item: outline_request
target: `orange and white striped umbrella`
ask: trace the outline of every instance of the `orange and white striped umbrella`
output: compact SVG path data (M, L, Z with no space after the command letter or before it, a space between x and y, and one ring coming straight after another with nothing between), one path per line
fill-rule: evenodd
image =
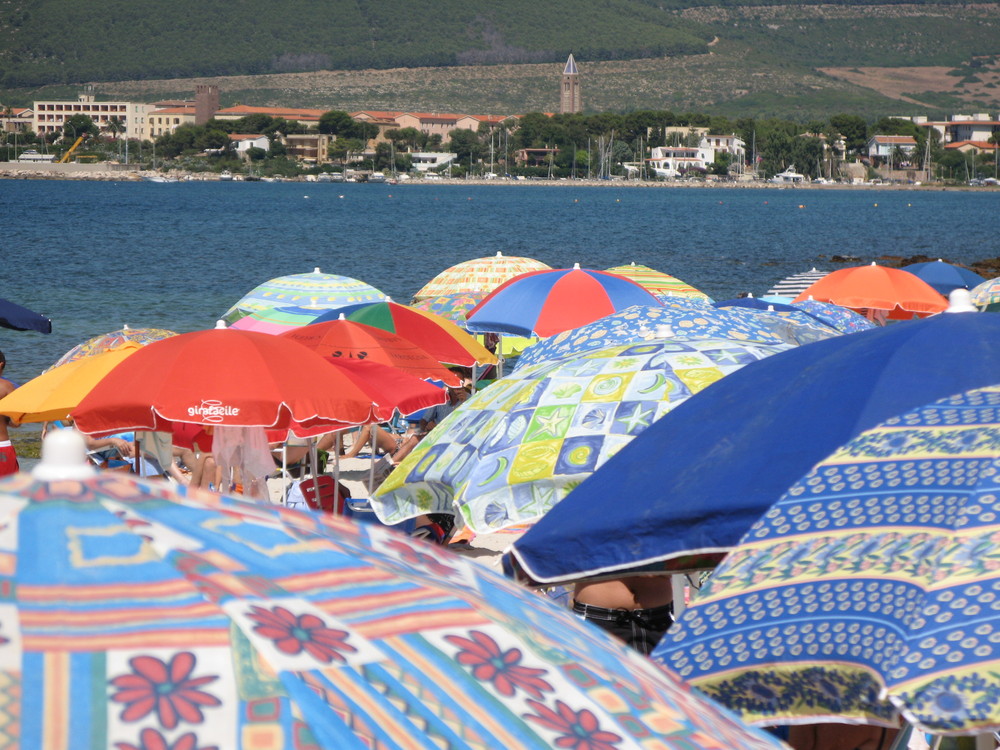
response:
M639 284L656 296L682 296L710 300L709 296L672 275L658 271L650 267L633 263L607 269L607 272L622 276Z
M479 258L462 262L444 270L432 279L414 295L414 302L432 297L461 292L480 292L489 293L508 280L524 273L532 271L551 270L550 266L534 259L515 256L504 256L500 251L494 256Z

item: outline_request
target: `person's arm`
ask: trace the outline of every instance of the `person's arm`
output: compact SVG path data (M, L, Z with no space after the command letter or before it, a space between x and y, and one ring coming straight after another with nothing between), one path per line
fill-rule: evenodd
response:
M134 454L134 444L121 438L112 437L104 438L94 438L86 434L84 437L88 450L100 450L112 448L118 451L123 458L131 458Z

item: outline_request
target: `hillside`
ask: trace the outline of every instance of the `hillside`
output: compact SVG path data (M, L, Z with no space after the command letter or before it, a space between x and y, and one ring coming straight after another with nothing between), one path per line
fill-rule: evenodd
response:
M702 6L692 0L549 0L542 15L524 0L511 0L500 10L477 0L355 2L288 0L279 16L255 0L246 0L238 14L212 0L196 4L178 0L170 8L129 5L113 0L79 9L62 0L6 0L18 13L0 17L0 69L4 75L0 103L28 103L35 98L73 97L82 82L95 82L99 97L144 100L191 96L195 82L219 83L224 105L241 103L344 109L395 109L506 114L557 109L558 78L568 52L573 52L580 66L586 110L593 112L665 109L750 117L824 118L835 112L857 112L873 118L881 115L989 111L1000 109L1000 4L925 3L825 4L779 1L748 6L729 2ZM122 41L139 28L142 45ZM74 34L82 40L99 39L95 44L70 44Z

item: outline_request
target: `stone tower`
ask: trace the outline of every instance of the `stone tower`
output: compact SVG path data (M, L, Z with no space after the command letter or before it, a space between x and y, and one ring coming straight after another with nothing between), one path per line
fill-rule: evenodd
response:
M578 70L573 55L569 54L562 76L560 102L560 114L580 113L582 109L580 83Z
M220 108L219 97L219 90L218 86L206 84L197 84L195 92L195 125L203 125L209 121Z

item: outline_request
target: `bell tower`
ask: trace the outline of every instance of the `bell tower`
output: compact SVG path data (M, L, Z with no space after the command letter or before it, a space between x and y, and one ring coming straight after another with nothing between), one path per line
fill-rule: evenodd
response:
M581 93L578 69L572 54L568 58L561 78L560 109L560 114L570 114L582 112Z

